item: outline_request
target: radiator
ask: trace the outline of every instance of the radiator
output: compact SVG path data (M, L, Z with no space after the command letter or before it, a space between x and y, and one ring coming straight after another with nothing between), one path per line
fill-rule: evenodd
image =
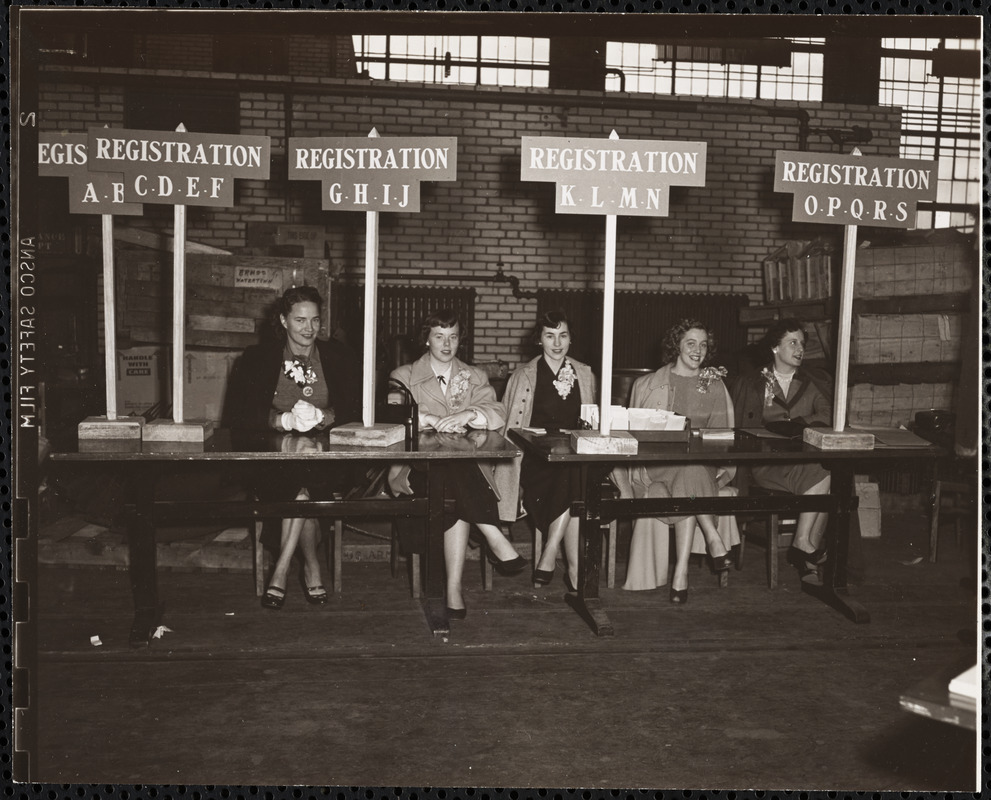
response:
M463 336L459 357L470 364L473 359L471 332L474 326L475 290L456 287L428 286L401 286L379 285L377 295L377 317L378 363L390 369L418 358L423 350L419 340L420 327L427 316L437 310L450 309L455 311L464 325L467 336ZM364 285L345 285L338 288L336 294L337 319L350 344L359 351L362 347L364 311Z
M733 294L620 291L615 294L613 365L617 370L655 369L661 366L661 340L668 329L684 318L697 319L707 325L715 337L717 345L715 363L722 364L747 345L747 330L739 325L739 309L749 304L748 295ZM571 322L572 342L571 352L576 358L589 364L597 371L601 361L602 337L602 290L538 290L537 295L538 315L555 310L563 310Z

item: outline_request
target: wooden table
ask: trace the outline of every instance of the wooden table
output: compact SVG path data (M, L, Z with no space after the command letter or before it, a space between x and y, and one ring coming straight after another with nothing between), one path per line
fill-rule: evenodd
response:
M329 445L326 434L311 436L269 433L231 438L229 431L219 430L206 443L162 443L122 441L83 441L75 451L52 452L51 462L78 470L97 464L110 465L123 481L131 588L136 612L129 639L133 646L147 645L165 610L159 599L157 580L156 523L212 520L248 521L261 518L312 517L418 517L427 521L423 608L433 635L450 632L446 609L443 525L444 470L431 470L431 465L441 462L510 459L521 453L499 433L489 431L471 431L465 434L421 433L414 445L399 443L386 448ZM306 485L306 473L358 465L383 465L402 462L413 463L428 476L428 496L397 499L361 498L312 501L262 502L254 499L205 501L156 500L156 488L163 477L176 475L233 476L257 486L276 473L283 477L287 470L299 475L299 485Z
M566 598L598 636L612 635L615 631L602 606L598 591L602 544L600 521L606 519L705 513L717 514L822 511L830 513L826 534L828 553L821 584L802 581L802 589L859 624L871 621L868 611L846 594L851 513L858 507L854 489L854 474L909 461L929 461L933 467L944 451L934 446L904 447L877 447L873 450L821 450L796 440L761 438L737 430L733 441L705 442L696 435L687 443L640 442L637 455L574 453L567 433L540 435L521 430L510 430L509 437L527 453L551 463L579 465L582 473L582 498L572 506L572 513L580 518L579 577L578 592ZM681 498L604 499L602 489L607 474L615 466L647 463L746 466L817 462L831 473L830 495Z
M941 670L902 694L899 699L901 708L915 714L971 730L977 730L977 702L968 698L956 696L949 691L949 682L968 667L977 662L972 657L958 661L951 666ZM981 680L978 675L978 687Z

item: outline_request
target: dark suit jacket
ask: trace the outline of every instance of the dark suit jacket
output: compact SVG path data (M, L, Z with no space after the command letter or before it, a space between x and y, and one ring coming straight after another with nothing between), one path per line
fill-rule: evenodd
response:
M771 406L765 407L764 402L765 380L759 370L740 377L733 387L732 396L735 412L735 426L742 428L762 427L768 422L775 423L795 421L797 431L807 425L832 425L832 390L828 376L803 368L796 371L786 400L781 394L780 389L775 383L775 395Z
M235 431L257 431L269 429L269 415L282 363L283 345L282 341L272 340L246 349L232 369L225 398L223 425ZM360 365L350 348L337 340L316 341L316 350L328 384L329 402L335 413L334 425L361 420L361 385L362 377Z

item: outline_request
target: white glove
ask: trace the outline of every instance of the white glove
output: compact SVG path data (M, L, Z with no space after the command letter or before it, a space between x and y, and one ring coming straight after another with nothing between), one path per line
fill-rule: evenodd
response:
M294 406L291 412L294 418L293 425L294 429L300 432L307 432L322 422L324 418L324 413L309 402L300 399Z

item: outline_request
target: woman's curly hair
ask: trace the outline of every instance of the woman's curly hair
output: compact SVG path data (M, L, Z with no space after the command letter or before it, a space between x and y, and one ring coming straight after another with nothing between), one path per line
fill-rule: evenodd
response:
M682 339L687 332L692 329L699 329L707 332L708 342L708 349L706 357L700 366L706 366L712 359L716 352L716 340L709 326L699 320L691 319L682 319L667 332L661 342L661 353L663 364L672 364L677 360Z
M773 351L787 334L794 332L801 332L806 343L808 339L808 334L801 320L793 317L780 319L770 326L759 343L759 354L764 364L774 364L774 356Z

